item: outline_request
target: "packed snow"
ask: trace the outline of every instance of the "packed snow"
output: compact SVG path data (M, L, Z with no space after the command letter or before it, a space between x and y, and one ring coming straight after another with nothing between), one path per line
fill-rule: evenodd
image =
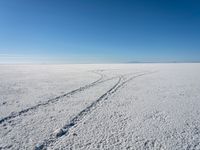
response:
M137 149L166 150L182 149L189 150L191 149L200 150L200 64L196 63L151 63L143 64L88 64L54 65L0 65L0 149L9 149L16 150L33 149L37 150L48 149L72 149L76 150L95 149L122 149L133 150Z

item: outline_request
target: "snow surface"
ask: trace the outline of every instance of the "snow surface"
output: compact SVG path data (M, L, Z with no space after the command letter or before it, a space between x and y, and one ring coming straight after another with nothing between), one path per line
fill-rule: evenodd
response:
M158 64L105 64L59 65L0 65L0 149L65 149L153 149L164 149L168 150L181 149L200 149L200 64L196 63L184 64Z

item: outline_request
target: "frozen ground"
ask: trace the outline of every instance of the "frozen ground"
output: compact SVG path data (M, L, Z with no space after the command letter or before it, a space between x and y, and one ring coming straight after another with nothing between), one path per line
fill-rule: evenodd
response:
M136 64L70 65L0 65L0 149L49 149L84 149L147 149L158 150L164 149L169 150L180 149L191 150L193 149L200 150L200 64L194 64Z

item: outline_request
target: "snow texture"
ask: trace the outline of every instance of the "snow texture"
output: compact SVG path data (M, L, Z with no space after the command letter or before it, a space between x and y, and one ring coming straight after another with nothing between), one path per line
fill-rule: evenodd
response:
M79 149L83 150L88 149L122 149L133 150L137 149L166 150L183 149L187 150L200 150L200 64L196 63L184 64L172 64L98 64L64 65L0 65L0 149L10 149L14 150L23 149L33 149L37 150L48 149Z

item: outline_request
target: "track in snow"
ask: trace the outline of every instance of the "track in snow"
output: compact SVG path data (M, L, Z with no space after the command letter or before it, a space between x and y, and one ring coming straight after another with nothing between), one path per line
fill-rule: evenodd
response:
M79 120L80 121L93 110L95 109L100 102L107 99L112 95L118 90L126 84L132 80L138 77L146 75L155 72L147 72L149 73L144 73L137 75L133 76L130 78L122 82L122 80L124 76L119 76L118 79L117 83L105 93L98 98L98 99L93 102L87 107L80 112L74 117L69 121L70 122L66 124L60 129L59 130L57 134L56 132L56 136L53 132L48 139L46 139L41 143L36 144L35 149L36 150L47 149L48 146L53 143L60 137L67 134L70 131L68 130L78 124Z
M34 106L32 106L28 108L22 110L18 112L12 113L9 115L1 119L0 120L0 124L5 123L3 122L8 121L24 114L28 113L30 111L37 110L39 107L44 106L55 103L56 102L60 100L61 98L74 95L75 94L83 91L89 88L104 82L118 78L118 76L109 78L104 80L103 79L104 75L100 73L94 71L90 71L99 75L100 75L100 78L95 81L91 83L74 90L71 91L62 95L56 97L48 100L42 103L40 103ZM104 70L100 70L98 71L102 71Z
M99 81L102 81L104 75L100 73L94 71L90 71L97 74L100 76L96 81L93 81L93 82L79 88L71 91L62 95L56 97L48 100L42 103L40 103L34 106L29 107L18 112L12 113L9 115L1 119L0 120L0 124L2 124L4 122L19 116L21 116L21 115L26 113L32 110L35 110L42 106L45 106L51 103L56 103L54 102L60 101L58 100L64 97L69 96L70 96L76 93L80 92L93 86L97 84L98 83L102 83ZM101 69L100 71L102 71Z

